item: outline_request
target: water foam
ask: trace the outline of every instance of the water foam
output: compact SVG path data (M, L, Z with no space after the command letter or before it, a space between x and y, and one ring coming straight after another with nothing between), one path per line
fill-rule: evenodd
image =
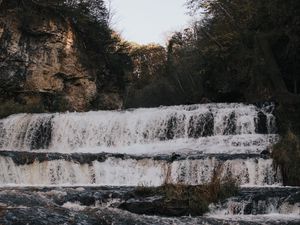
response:
M264 108L260 109L252 105L236 104L209 104L205 105L179 106L146 109L140 109L124 111L105 111L82 113L46 114L24 114L14 115L0 121L0 150L42 150L56 152L114 152L119 151L123 153L134 154L146 153L173 152L189 149L211 153L218 152L247 153L257 153L265 149L277 140L274 116Z
M217 168L220 168L220 178L228 178L229 174L236 179L239 184L260 185L270 185L280 182L279 178L272 168L272 160L259 158L260 159L235 159L223 161L212 157L190 160L191 159L170 162L162 160L155 160L150 158L137 160L133 159L124 159L111 157L102 162L95 161L85 164L81 164L72 161L58 160L40 162L36 161L31 164L18 165L9 157L0 157L0 185L26 185L24 186L36 185L40 186L47 185L80 186L84 185L113 186L159 186L167 183L196 185L208 183L214 175Z

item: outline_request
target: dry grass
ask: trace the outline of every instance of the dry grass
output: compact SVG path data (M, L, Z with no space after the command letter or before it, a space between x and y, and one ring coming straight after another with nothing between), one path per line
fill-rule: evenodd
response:
M11 100L10 101L6 101L2 103L1 102L0 113L0 119L8 116L13 114L22 113L37 113L42 112L44 111L42 107L37 105L25 105L18 103L15 102Z
M164 196L161 208L161 213L165 212L166 216L170 211L178 216L187 215L200 216L207 212L209 204L218 202L235 195L238 191L238 187L233 179L229 178L225 180L221 180L219 175L221 170L217 169L210 183L203 185L199 185L195 186L180 184L166 184L160 187L154 188L142 187L136 188L136 194L145 197L155 195L160 195ZM178 212L178 215L175 213Z

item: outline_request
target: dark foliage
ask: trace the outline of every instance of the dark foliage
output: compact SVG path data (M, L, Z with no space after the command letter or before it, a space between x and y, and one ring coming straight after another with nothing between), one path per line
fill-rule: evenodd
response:
M300 19L300 1L270 0L264 1L254 0L214 0L187 0L187 6L196 21L191 26L180 32L174 32L167 45L167 60L164 73L179 96L183 96L183 103L196 103L204 101L204 99L216 102L254 102L274 99L281 102L300 103L300 87L299 67L300 63L299 53L300 45L299 29ZM201 19L196 18L201 13Z
M274 147L272 155L274 159L276 164L282 172L284 185L293 186L299 186L300 184L300 176L299 178L300 170L300 141L299 136L296 135L290 131L288 131Z

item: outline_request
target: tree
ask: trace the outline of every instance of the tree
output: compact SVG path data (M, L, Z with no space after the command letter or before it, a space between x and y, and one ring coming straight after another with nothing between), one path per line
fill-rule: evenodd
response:
M280 99L286 101L295 101L299 102L298 97L293 95L299 93L299 59L299 46L300 42L299 37L299 21L300 5L298 1L270 0L263 1L243 0L188 0L187 5L192 14L200 11L204 15L199 24L199 30L201 37L202 47L198 48L206 58L207 56L215 63L214 67L220 67L219 71L234 73L238 75L237 79L241 79L243 75L247 74L250 76L245 76L245 80L250 79L256 84L259 80L263 83L259 85L261 89L266 87L265 82L270 90L268 95L274 95ZM208 73L215 74L217 68L213 68L209 66L205 68Z
M130 56L132 60L133 66L133 70L131 80L137 87L141 88L159 78L163 76L165 71L165 66L167 58L166 56L166 52L165 48L159 45L155 44L144 45L132 44L130 51Z

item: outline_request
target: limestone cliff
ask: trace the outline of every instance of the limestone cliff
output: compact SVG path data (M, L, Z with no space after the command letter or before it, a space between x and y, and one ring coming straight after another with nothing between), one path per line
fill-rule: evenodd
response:
M24 18L19 16L19 10L13 7L0 10L0 93L8 98L13 98L26 104L47 104L51 106L53 99L61 98L66 109L70 110L83 111L89 109L91 102L100 97L105 98L102 108L118 108L122 106L122 102L119 93L113 93L114 103L107 106L105 104L111 93L99 93L99 88L97 86L95 69L84 66L81 61L82 51L78 46L79 38L75 31L70 19L62 18L39 12L41 16L35 16L25 21Z

